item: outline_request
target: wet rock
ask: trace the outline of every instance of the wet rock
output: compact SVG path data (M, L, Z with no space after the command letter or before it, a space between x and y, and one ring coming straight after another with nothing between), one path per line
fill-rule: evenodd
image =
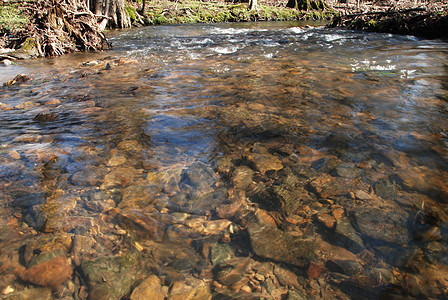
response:
M337 176L351 179L360 177L362 174L362 169L361 169L349 164L343 164L337 167L336 167L332 173L333 174Z
M238 189L246 189L253 183L253 179L254 171L247 166L240 166L235 169L233 173L233 179L232 177L233 186Z
M288 291L287 297L284 299L289 300L305 300L307 299L307 295L305 293L301 293L297 291L290 291L292 290Z
M47 122L54 121L59 119L59 117L56 113L44 112L42 113L40 113L33 118L34 121L41 122Z
M192 300L211 300L212 296L211 291L209 286L202 285L202 286L193 287L186 285L180 285L180 287L175 287L177 288L172 287L169 295L168 300L187 300L185 299Z
M307 271L307 275L309 279L315 279L321 276L326 270L326 268L321 266L320 265L313 262L310 262L310 264L308 267Z
M118 149L130 152L141 152L143 148L143 147L137 140L123 140L125 141L121 141L117 146L117 150Z
M25 74L18 74L14 79L10 80L6 83L2 84L5 85L9 85L7 86L13 85L17 83L23 83L28 81L31 79Z
M25 101L27 102L24 102L13 107L16 109L23 110L25 110L30 109L40 105L39 103L35 103L30 101Z
M361 267L356 260L346 260L332 259L326 263L326 267L332 272L336 272L351 276L352 276L359 273L362 269Z
M105 172L106 174L106 169L101 167L89 166L85 166L83 170L80 171L75 173L71 178L72 183L79 186L96 186L100 185L104 177Z
M100 187L103 191L114 187L124 187L134 182L143 177L143 170L134 168L129 166L120 166L112 169L111 172L107 173Z
M127 160L125 156L118 154L113 154L108 161L106 165L109 167L114 167L122 165L125 163L126 163Z
M323 225L328 229L332 229L334 226L336 221L334 217L328 214L324 213L318 213L316 217L317 221Z
M150 212L143 211L139 209L135 209L127 208L129 209L119 210L116 216L119 225L124 228L133 232L141 238L148 239L160 240L163 235L163 225L151 216Z
M298 276L293 272L277 265L275 265L274 269L274 273L278 280L280 284L284 285L282 286L293 287L297 289L300 290L302 289L298 281Z
M389 200L395 200L398 196L398 190L397 186L394 181L393 181L389 179L380 179L375 183L374 188L376 194L384 199Z
M329 175L323 175L313 180L309 183L309 187L311 191L315 192L319 197L324 198L333 198L339 196L343 196L347 195L350 188L350 184L344 178L338 177L333 177Z
M354 211L355 220L360 232L365 236L369 238L371 243L375 244L387 242L387 243L404 244L410 240L410 233L408 230L408 214L403 210L398 208L384 207L360 207Z
M155 300L165 300L165 294L162 288L162 285L160 280L157 276L153 275L147 278L134 289L130 297L130 300L144 300L148 299Z
M186 225L194 230L194 231L204 235L208 235L217 234L228 228L232 223L231 221L225 219L209 221L206 221L202 218L194 218L196 219L191 219L186 221Z
M216 276L219 282L223 285L235 291L239 290L250 281L247 274L250 270L251 262L250 258L234 258L236 259L227 260L220 264L217 269L218 271Z
M281 182L273 187L273 191L274 191L277 197L281 201L283 208L284 212L289 216L297 213L303 205L303 203L307 203L311 198L308 192L298 178L294 175L289 173Z
M277 156L272 155L268 153L251 153L247 155L247 158L255 167L261 174L264 174L269 171L277 171L282 169L283 168L283 164Z
M215 244L210 250L210 259L213 266L215 266L226 260L230 259L235 255L231 246L227 244Z
M44 300L49 300L53 299L52 294L52 290L48 288L29 288L18 292L12 293L2 297L1 299L6 300L37 300L35 299Z
M57 105L61 103L61 101L55 98L53 98L49 100L44 103L44 105Z
M122 208L127 207L145 207L155 202L156 195L159 191L156 187L147 185L131 185L126 188L123 192L122 199L118 206L118 207Z
M13 110L14 108L13 106L0 102L0 110Z
M265 258L294 265L301 267L307 264L310 259L314 256L315 244L315 239L312 237L304 238L295 236L288 232L284 232L273 226L269 225L261 225L257 223L250 223L248 229L250 239L252 248L256 255Z
M67 222L66 218L69 214L76 206L80 198L78 197L69 194L61 196L57 195L56 196L48 197L46 202L40 208L40 214L44 215L46 220L45 225L43 229L44 232L52 232L63 229Z
M357 190L355 194L356 198L360 200L368 200L372 199L371 195L361 190Z
M42 136L34 134L23 134L19 136L18 136L13 139L14 142L25 143L37 143L42 140Z
M342 163L339 159L332 157L328 157L330 158L322 158L317 160L312 163L312 168L319 172L325 172L329 173L337 167Z
M23 280L31 283L50 288L54 290L58 290L62 284L70 278L73 272L72 267L69 261L64 257L59 256L41 263L19 272L19 277Z
M336 243L349 250L355 253L357 253L365 249L363 241L348 219L342 219L337 222L335 227L333 239L334 239Z
M130 254L122 256L108 256L84 262L81 265L81 269L84 275L90 290L89 299L108 300L119 300L130 292L132 286L136 280L136 272L139 260L137 254Z
M215 173L212 168L208 165L204 163L200 162L196 162L183 172L181 181L183 185L187 185L194 189L194 195L199 196L212 191L212 187L214 186L218 179Z
M222 174L229 174L233 166L232 159L228 157L223 157L225 158L221 158L217 161L216 166L217 171Z
M11 192L12 198L13 196L13 201L12 205L16 207L26 208L29 207L36 205L42 204L46 202L47 194L42 192L36 193L32 193L25 191L18 190L16 191Z
M29 262L28 267L29 268L33 266L41 264L47 261L58 257L62 257L65 256L66 252L65 252L61 249L57 249L55 250L47 253L41 254L36 256Z

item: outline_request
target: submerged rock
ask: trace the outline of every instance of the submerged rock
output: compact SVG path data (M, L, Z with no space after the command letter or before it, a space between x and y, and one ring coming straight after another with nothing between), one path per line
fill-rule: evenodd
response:
M19 272L19 277L23 280L35 284L42 286L51 288L54 290L58 290L62 284L70 278L73 272L72 267L69 261L64 257L59 256L33 266L25 270Z
M165 300L165 294L162 288L161 280L155 275L151 275L136 287L133 291L130 297L130 300L144 300L148 299L155 300Z
M90 289L89 299L108 300L119 300L130 292L132 286L135 282L137 277L138 257L135 253L122 256L112 256L102 257L97 259L84 262L81 264L81 268Z
M183 185L187 185L194 189L194 194L198 196L211 192L213 187L218 180L217 176L213 170L210 166L204 163L200 162L196 162L183 172L181 181Z
M373 207L369 206L367 207L360 207L354 211L357 226L359 230L365 237L369 238L369 242L375 244L387 243L404 244L410 240L410 233L408 229L408 214L403 210L398 208L384 207Z
M357 253L365 249L363 241L348 219L342 219L337 222L334 230L334 234L332 237L336 243L349 250L350 251Z
M315 239L311 237L304 238L295 236L287 232L283 232L274 226L270 225L261 225L257 223L250 223L248 229L251 244L252 248L256 255L265 258L302 267L307 264L314 255L315 247Z
M37 300L35 299L44 300L49 300L53 299L52 294L52 290L49 288L30 288L22 291L16 292L7 295L3 295L1 299L6 300Z

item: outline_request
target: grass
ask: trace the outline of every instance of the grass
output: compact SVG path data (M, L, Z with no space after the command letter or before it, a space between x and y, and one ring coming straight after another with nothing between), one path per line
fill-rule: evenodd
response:
M21 30L29 23L29 19L20 9L17 4L5 4L0 7L0 32L7 33Z

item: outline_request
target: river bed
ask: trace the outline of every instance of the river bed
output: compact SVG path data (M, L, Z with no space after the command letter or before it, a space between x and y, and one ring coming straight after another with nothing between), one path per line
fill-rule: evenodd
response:
M0 291L5 299L393 299L446 298L448 291L448 43L390 34L367 33L322 27L296 22L230 24L157 26L108 33L114 49L99 53L79 53L57 58L34 60L0 68L3 82L13 79L19 73L25 73L29 79L2 88L0 98Z

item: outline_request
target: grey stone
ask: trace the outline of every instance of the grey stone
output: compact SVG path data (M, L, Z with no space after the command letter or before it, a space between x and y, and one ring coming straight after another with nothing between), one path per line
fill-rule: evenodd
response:
M348 219L342 219L337 222L335 228L335 233L334 238L336 243L350 251L357 253L365 249L363 241Z

